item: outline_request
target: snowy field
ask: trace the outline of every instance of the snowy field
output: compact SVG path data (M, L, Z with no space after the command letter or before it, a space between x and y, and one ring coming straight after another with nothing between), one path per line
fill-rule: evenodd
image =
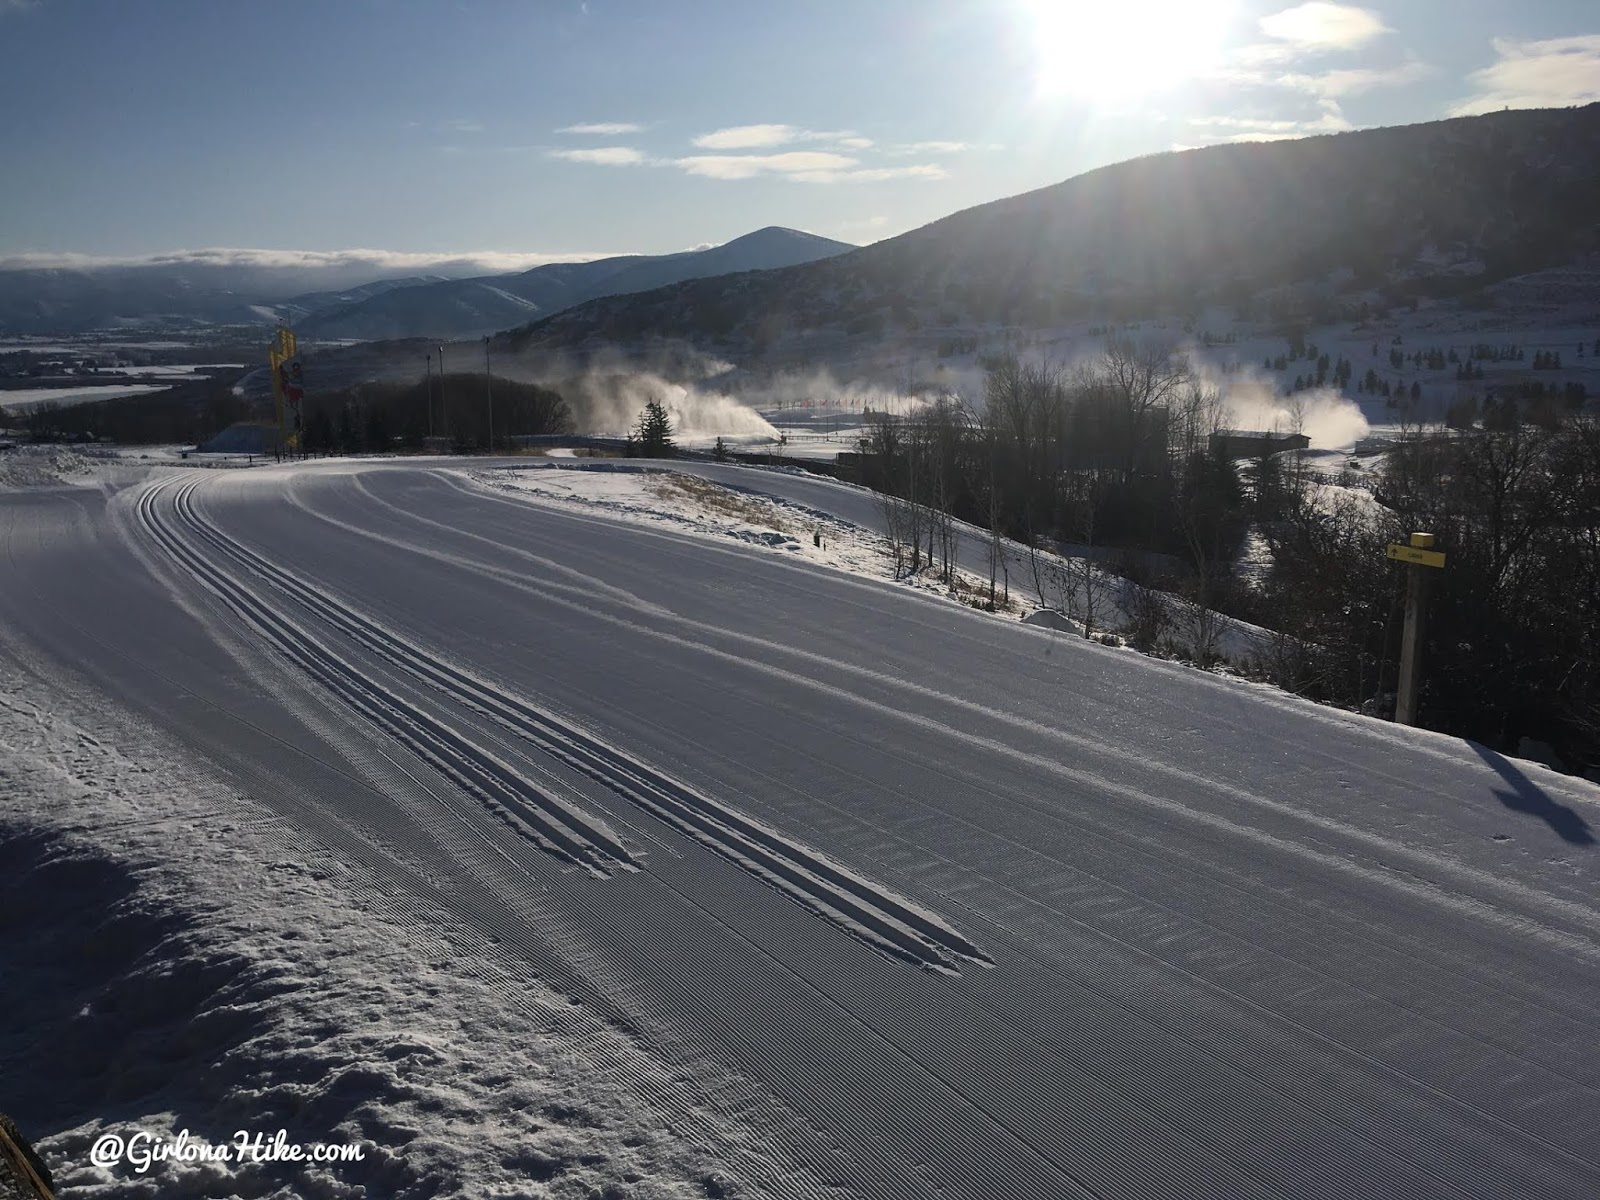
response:
M0 390L0 410L25 410L42 403L75 404L91 401L143 395L164 390L165 384L127 384L77 387L12 389Z
M793 473L694 465L697 479L555 466L470 477L458 462L332 460L221 473L132 461L51 462L0 493L0 897L4 1099L70 1196L1027 1198L1596 1196L1600 1184L1591 1136L1600 1116L1600 893L1595 885L1600 788L1443 736L1386 724L988 614L892 581L842 529L871 529L871 496ZM98 1140L157 1132L226 1143L240 1129L363 1152L340 1164L96 1166Z

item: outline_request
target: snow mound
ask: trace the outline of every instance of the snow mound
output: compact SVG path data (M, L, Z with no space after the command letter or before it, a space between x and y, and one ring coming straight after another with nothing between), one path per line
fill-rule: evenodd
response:
M19 445L0 453L0 488L52 487L89 480L103 464L108 455L95 449L49 445Z
M1023 624L1064 632L1070 632L1082 637L1087 634L1083 623L1055 610L1047 609L1039 609L1023 618Z

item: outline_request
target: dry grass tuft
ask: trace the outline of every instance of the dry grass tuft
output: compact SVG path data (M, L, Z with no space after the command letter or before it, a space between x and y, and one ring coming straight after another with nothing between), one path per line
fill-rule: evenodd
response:
M763 526L788 535L789 530L773 508L754 499L728 490L696 476L667 473L652 481L651 488L660 499L687 499L706 511L725 517Z

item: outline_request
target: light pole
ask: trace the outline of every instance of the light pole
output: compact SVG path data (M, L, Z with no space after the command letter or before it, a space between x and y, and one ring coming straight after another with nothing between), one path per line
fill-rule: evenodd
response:
M445 381L445 369L444 348L441 344L437 349L440 365L440 423L445 432L445 436L449 437L449 428Z
M428 352L425 356L426 364L426 392L428 435L430 440L434 435L431 380L432 376L431 366L432 362L432 354Z
M485 376L486 398L488 410L488 446L490 454L494 453L493 427L492 378L490 368L490 349L491 337L487 335L484 337L485 355Z

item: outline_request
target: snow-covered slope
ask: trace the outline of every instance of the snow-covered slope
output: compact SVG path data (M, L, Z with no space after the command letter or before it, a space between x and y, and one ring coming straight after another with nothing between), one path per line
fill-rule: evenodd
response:
M1099 169L1044 189L969 209L842 257L765 276L690 282L643 295L598 300L535 325L525 340L537 348L677 337L726 353L783 349L785 338L883 337L994 326L1038 328L1080 319L1104 323L1225 306L1280 322L1318 322L1374 304L1392 307L1431 297L1477 295L1487 283L1565 263L1600 246L1600 103L1579 108L1509 112L1264 144L1236 144L1146 157Z

